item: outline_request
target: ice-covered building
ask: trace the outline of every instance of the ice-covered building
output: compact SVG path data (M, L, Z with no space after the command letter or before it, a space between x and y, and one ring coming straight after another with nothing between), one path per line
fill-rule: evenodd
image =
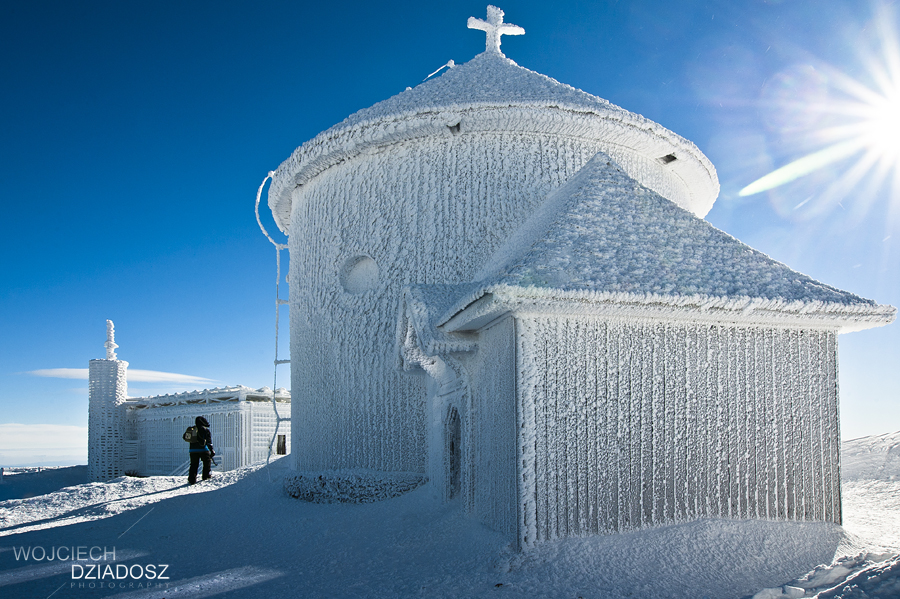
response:
M104 481L122 475L127 430L124 404L127 399L127 385L126 374L128 363L118 359L114 350L118 347L114 340L114 323L107 319L106 358L89 361L88 476L89 481Z
M486 50L472 60L347 118L299 147L273 174L268 202L279 228L289 235L293 441L294 480L344 478L348 469L371 472L371 481L418 474L445 500L460 494L470 514L525 546L542 539L618 531L707 516L841 522L836 334L890 323L896 310L817 282L744 245L703 220L719 193L713 164L690 142L633 112L519 66L500 52L500 34L523 32L502 22L503 11L489 6L487 20L470 19L469 26L487 32Z
M181 439L186 427L193 426L195 416L202 415L209 421L216 458L223 472L266 459L271 451L271 455L286 455L290 448L290 394L281 387L276 392L277 415L272 401L273 391L267 387L256 389L239 386L129 399L124 403L129 430L128 450L124 457L124 469L143 475L167 475L183 467L187 460L187 444ZM276 420L282 417L276 433Z
M188 447L181 437L187 427L193 426L195 417L203 415L209 422L219 470L226 471L266 459L270 455L288 454L290 450L290 394L280 387L275 393L267 387L255 390L244 386L227 387L148 397L127 398L127 363L116 358L113 323L107 320L107 359L91 360L89 372L89 428L88 459L89 481L104 481L129 473L140 475L171 475L185 470L188 460Z

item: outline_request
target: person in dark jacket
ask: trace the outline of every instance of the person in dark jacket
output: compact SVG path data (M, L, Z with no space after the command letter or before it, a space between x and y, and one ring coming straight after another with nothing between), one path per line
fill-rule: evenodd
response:
M188 476L188 484L195 484L197 479L197 473L201 459L203 462L202 479L205 480L211 478L211 459L215 454L212 443L209 427L209 422L202 416L195 417L195 426L197 427L199 440L190 444L189 454L190 456L190 466Z

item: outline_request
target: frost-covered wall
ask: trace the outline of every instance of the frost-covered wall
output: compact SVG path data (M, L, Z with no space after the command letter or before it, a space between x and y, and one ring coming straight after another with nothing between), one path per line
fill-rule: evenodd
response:
M194 402L171 405L134 405L135 401L129 402L128 417L133 427L132 441L135 445L133 470L141 475L169 475L184 465L188 459L188 444L181 438L186 428L193 425L196 417L202 415L209 421L214 449L222 470L226 471L266 459L275 433L276 415L269 394L269 400L246 401L237 399L210 403L198 403L203 400L195 398ZM278 435L285 435L286 453L290 453L290 421L282 421L278 428ZM175 400L184 395L208 396L210 392L143 398L137 401L153 400L163 404L168 399ZM278 406L281 416L286 417L290 407L285 403ZM273 446L271 454L276 455L277 447Z
M388 471L424 472L426 467L425 386L421 378L406 376L395 368L394 337L402 286L423 283L456 283L470 280L487 258L551 191L570 177L597 152L597 142L578 138L520 133L454 133L446 127L443 134L372 150L327 169L294 191L290 228L291 346L295 468L308 471L348 468L366 468Z
M533 433L519 435L520 541L525 543L568 536L619 531L703 517L755 518L841 522L836 333L830 330L613 320L584 317L534 317L517 320L519 430Z
M478 354L467 360L471 383L472 413L470 443L472 452L470 503L468 512L482 522L495 530L515 536L517 529L518 490L516 483L517 444L516 365L515 319L507 317L496 324L480 332Z
M113 359L97 359L89 361L89 404L88 427L88 477L90 481L106 481L124 474L124 464L125 442L127 435L124 405L127 395L127 385L126 374L128 363L114 358L113 352Z

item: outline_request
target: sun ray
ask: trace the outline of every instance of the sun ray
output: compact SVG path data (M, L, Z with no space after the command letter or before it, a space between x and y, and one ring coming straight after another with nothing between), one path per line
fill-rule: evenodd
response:
M864 183L866 175L870 173L877 165L878 157L875 153L865 152L845 173L830 184L808 211L809 214L818 215L831 210L839 203L841 199L847 197L857 190L859 185ZM865 204L868 209L868 203L863 199L860 203L854 200L853 205ZM874 195L869 194L864 196L874 200Z
M740 190L739 196L749 196L781 186L822 168L832 163L857 153L862 149L862 145L856 139L829 146L822 150L809 154L778 169L761 178Z
M851 220L851 224L855 225L863 220L878 198L878 192L891 177L892 166L881 159L876 152L871 152L873 165L867 176L861 180L862 187L853 188L853 195L848 205Z
M822 212L852 194L853 212L867 212L884 186L889 186L892 193L890 204L900 203L900 38L897 33L894 9L882 4L873 10L875 39L872 45L860 44L860 55L869 85L827 64L815 67L827 82L827 92L806 103L800 99L779 103L783 110L811 115L808 127L791 130L804 148L813 150L749 184L739 191L738 196L748 196L772 190L842 161L848 161L836 178L812 203L818 206L804 209L807 214Z

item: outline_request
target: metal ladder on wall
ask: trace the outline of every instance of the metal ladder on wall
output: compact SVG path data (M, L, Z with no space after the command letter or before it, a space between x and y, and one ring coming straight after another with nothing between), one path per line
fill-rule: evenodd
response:
M273 395L272 400L273 408L276 418L275 429L269 443L266 464L268 466L277 441L280 422L290 422L290 415L283 417L278 413L277 396L278 365L290 364L290 359L279 359L278 351L279 347L280 307L289 304L288 300L282 299L280 295L281 263L281 251L288 249L287 245L276 242L268 233L261 221L259 213L259 206L261 195L267 181L273 177L274 172L270 171L259 187L256 197L255 208L255 214L257 222L261 230L268 240L276 247L275 315L275 342L274 361L273 384L272 389Z

